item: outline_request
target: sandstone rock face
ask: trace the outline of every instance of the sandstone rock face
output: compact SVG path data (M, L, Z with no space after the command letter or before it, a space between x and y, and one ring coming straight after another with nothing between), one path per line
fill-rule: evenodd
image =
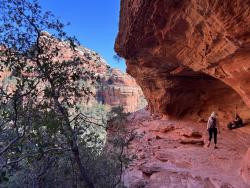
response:
M108 66L106 62L100 55L95 52L83 47L77 47L78 56L84 56L85 60L89 62L88 69L90 69L94 72L100 76L100 83L97 89L96 94L96 100L101 103L113 107L118 106L122 106L125 112L134 112L146 106L146 102L141 89L136 82L135 79L126 73L122 73L119 69L113 69Z
M107 71L105 71L110 73L103 75L103 77L101 83L101 87L98 91L98 101L102 102L103 104L107 104L111 106L123 106L125 112L133 112L146 106L146 101L144 97L141 88L136 84L135 79L128 75L129 74L123 73L117 69L112 69Z
M222 1L218 0L122 0L121 5L119 33L117 37L115 48L118 54L126 59L128 73L133 76L141 87L148 102L152 112L157 112L174 116L181 116L191 113L206 117L211 110L232 112L236 110L245 115L250 106L250 0L226 0Z

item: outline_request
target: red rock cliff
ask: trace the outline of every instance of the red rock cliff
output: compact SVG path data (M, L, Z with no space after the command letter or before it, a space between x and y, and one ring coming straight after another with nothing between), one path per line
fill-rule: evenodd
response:
M115 47L118 54L126 59L127 67L127 72L135 78L141 87L152 111L158 112L174 116L181 116L190 113L199 114L208 114L211 110L233 112L235 108L239 111L246 114L250 104L250 1L248 0L173 0L121 0L120 25Z
M98 92L98 100L104 104L107 104L111 106L123 106L125 112L134 112L146 106L146 101L144 97L141 89L137 84L134 78L125 73L122 73L120 70L116 69L111 69L107 71L106 72L104 76L103 75L101 87Z
M122 106L126 112L133 112L145 106L144 97L140 87L136 83L134 78L133 78L126 73L123 73L119 70L115 69L111 69L103 58L97 53L91 50L81 46L77 46L75 50L72 49L67 42L61 42L54 38L51 38L50 34L44 31L45 40L50 42L52 47L56 46L59 50L58 56L54 57L55 62L67 61L71 61L77 59L75 63L85 67L85 69L90 71L99 76L101 81L98 88L93 87L91 88L96 95L89 101L90 105L97 101L103 103L104 105L108 105L112 107L117 106ZM7 87L13 91L13 86L8 78L11 72L6 71L0 73L0 87L3 83L4 88ZM43 84L39 85L39 90L45 86ZM30 76L35 76L34 74ZM79 63L82 62L82 64Z

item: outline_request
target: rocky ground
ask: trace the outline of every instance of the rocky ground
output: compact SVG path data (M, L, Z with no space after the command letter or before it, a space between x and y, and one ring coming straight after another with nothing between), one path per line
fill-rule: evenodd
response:
M124 175L125 184L130 188L185 188L211 188L215 187L226 188L245 188L250 187L249 180L249 155L245 155L250 144L250 126L246 125L245 127L233 130L227 130L225 121L221 121L221 134L218 135L218 149L214 149L213 144L207 149L206 144L208 138L205 122L199 123L188 121L167 120L163 118L151 116L149 112L145 110L141 110L129 116L129 129L133 129L137 133L137 137L133 140L129 146L128 153L136 155L136 159L129 166Z

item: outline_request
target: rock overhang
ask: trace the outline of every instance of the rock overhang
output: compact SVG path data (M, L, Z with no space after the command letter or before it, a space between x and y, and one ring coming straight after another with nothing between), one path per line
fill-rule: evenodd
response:
M130 0L121 0L121 6L119 32L116 40L115 49L117 53L126 59L127 68L127 72L133 76L142 88L152 111L175 116L182 116L191 112L197 114L208 113L209 110L222 110L232 112L236 109L246 111L250 106L250 1L236 0L238 1L192 0L159 0L155 1L149 0L145 1L141 0L134 1Z

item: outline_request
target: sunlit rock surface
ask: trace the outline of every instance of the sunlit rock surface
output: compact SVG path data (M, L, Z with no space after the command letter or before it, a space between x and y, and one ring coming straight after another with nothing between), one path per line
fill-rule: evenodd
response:
M126 73L124 73L118 69L113 69L109 67L104 59L98 54L84 47L79 48L79 53L86 57L90 63L89 70L94 68L94 72L96 72L100 77L100 83L98 88L96 92L96 97L97 101L103 104L108 105L112 107L117 106L122 106L125 112L134 112L146 106L146 101L144 97L141 89L136 82L135 79Z
M73 61L80 66L82 66L87 70L93 73L95 76L100 78L97 87L92 86L90 85L92 93L94 93L94 97L90 97L89 102L90 103L98 102L112 107L117 106L122 106L126 112L133 112L146 106L146 102L140 87L139 87L134 79L126 73L122 73L119 69L111 69L104 59L97 53L87 48L80 46L76 46L74 51L67 42L61 42L54 38L52 38L50 34L45 31L41 39L47 41L51 44L51 50L55 47L59 49L57 56L53 56L54 62ZM14 85L10 83L13 81L8 77L12 74L8 71L0 72L0 81L8 91L14 90ZM39 89L44 88L44 84L39 84ZM31 76L36 76L31 73L28 74Z
M102 81L101 87L98 91L98 101L100 101L104 104L107 104L111 106L119 106L119 105L124 107L125 112L133 112L146 106L146 101L144 97L141 88L136 84L135 79L128 75L129 74L123 73L117 69L110 69L108 74L104 75L103 77L101 83Z

